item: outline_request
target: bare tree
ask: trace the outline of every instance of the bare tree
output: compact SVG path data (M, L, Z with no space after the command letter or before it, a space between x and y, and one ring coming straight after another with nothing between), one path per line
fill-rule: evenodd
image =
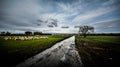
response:
M85 26L75 26L75 28L79 28L79 33L78 31L79 35L81 32L83 36L86 37L87 33L94 32L94 27L90 26L83 25Z

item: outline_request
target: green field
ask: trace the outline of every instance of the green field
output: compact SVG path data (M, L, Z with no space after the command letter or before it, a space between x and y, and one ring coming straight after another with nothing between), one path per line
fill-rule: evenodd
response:
M2 62L2 64L6 67L6 66L11 67L19 63L32 56L38 53L39 53L44 50L52 46L56 43L68 37L69 36L59 36L61 35L53 36L48 36L47 34L48 38L47 39L43 39L29 40L4 40L4 37L6 36L0 36L0 53L1 57L0 58ZM14 36L9 36L12 37Z
M76 48L77 48L82 60L83 64L84 64L83 67L114 67L114 66L119 64L120 63L116 61L119 60L120 58L119 59L120 55L120 36L87 36L87 38L83 38L82 36L76 36Z

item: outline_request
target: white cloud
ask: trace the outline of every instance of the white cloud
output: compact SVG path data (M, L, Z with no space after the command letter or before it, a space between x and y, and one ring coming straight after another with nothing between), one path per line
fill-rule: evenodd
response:
M100 32L104 31L103 32L107 31L105 32L109 31L110 33L110 30L113 30L113 33L115 31L119 31L120 26L119 28L120 23L120 19L118 18L116 19L117 18L111 19L104 20L97 22L91 23L90 25L94 27L95 27L95 31L98 32L102 31Z
M58 7L60 10L60 12L71 13L75 12L74 11L74 9L68 2L67 4L59 3L58 2Z
M112 21L116 21L120 19L118 18L114 18L112 19L108 19L97 22L92 23L89 25L95 25L104 24L106 22L107 23L111 22L115 23Z
M6 0L6 4L3 4L1 10L0 9L1 13L0 11L0 25L2 29L5 27L10 29L8 30L17 30L24 31L28 30L33 31L53 32L62 32L66 33L73 32L73 33L78 31L78 29L76 29L72 28L75 25L88 23L90 23L86 21L93 20L93 24L94 22L94 18L107 14L114 11L118 9L111 3L113 3L113 0L108 1L104 3L97 3L99 2L95 0L93 1L88 2L85 0L75 0L76 2L73 1L73 0L70 2L62 0L62 2L58 1L53 2L55 1L53 0L48 2L47 0L10 0ZM47 23L48 25L50 21L51 23L50 19L57 19L58 27L55 27L51 28L47 27ZM70 28L66 29L62 29L61 26L69 26ZM109 6L112 4L113 6ZM109 26L110 28L113 26ZM104 6L108 5L107 6L107 7ZM97 5L98 4L100 5ZM103 4L105 5L102 5ZM41 21L38 21L39 20ZM2 13L2 15L1 14Z
M73 22L77 23L84 24L85 21L91 20L95 18L105 14L113 11L117 9L116 8L110 9L112 8L98 8L98 9L90 11L85 12L87 13L81 14L77 16L73 19Z

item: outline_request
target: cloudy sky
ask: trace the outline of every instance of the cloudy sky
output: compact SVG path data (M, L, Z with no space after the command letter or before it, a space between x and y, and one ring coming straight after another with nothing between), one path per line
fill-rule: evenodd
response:
M94 27L96 33L104 33L108 32L113 33L120 33L120 0L0 0L0 32L3 31L7 31L17 33L22 33L25 31L33 31L31 32L37 31L41 31L45 33L78 33L78 28L74 28L74 26L83 25L89 25Z

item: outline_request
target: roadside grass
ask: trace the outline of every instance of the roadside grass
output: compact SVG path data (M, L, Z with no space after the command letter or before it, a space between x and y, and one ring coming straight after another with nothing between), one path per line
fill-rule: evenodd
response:
M85 38L81 36L76 36L82 41L94 42L99 43L107 43L120 44L120 36L88 36Z
M120 64L119 63L117 60L119 60L120 58L119 59L120 53L120 36L88 36L85 38L84 38L81 36L76 36L76 47L80 55L84 65L82 66L85 67L112 67Z
M0 56L1 54L0 59L1 60L3 65L6 67L12 67L17 64L34 55L41 52L42 51L46 49L51 47L52 46L56 43L68 37L69 36L64 37L66 36L51 36L49 35L47 39L41 39L31 40L27 40L21 41L23 40L6 40L2 39L6 36L0 36Z

